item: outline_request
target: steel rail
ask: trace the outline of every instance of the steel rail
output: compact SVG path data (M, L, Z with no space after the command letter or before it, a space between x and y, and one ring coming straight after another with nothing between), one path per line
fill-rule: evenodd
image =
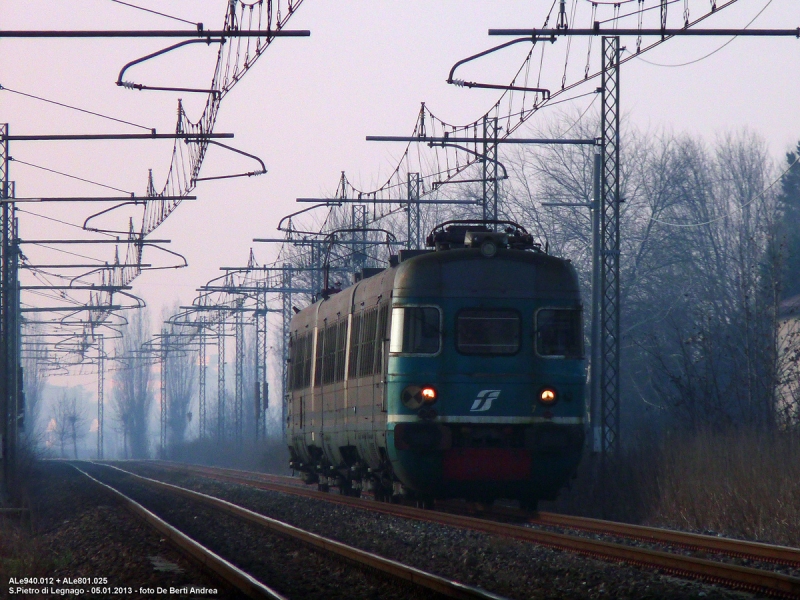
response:
M258 581L253 577L175 528L135 501L111 486L96 479L75 465L70 463L75 469L106 491L123 502L126 507L156 530L180 550L194 559L251 598L275 600L288 600L284 596Z
M744 558L792 566L800 567L800 548L673 530L548 512L538 512L532 516L528 512L516 509L496 507L486 511L476 510L469 513L525 519L532 524L563 527L644 541L668 544L694 550L719 553L738 558ZM224 469L234 475L248 481L267 481L282 485L287 485L302 489L306 486L300 483L297 478L228 469ZM464 507L454 503L443 502L443 507L453 511L465 512ZM192 466L194 468L209 469L209 473L213 474L221 468Z
M655 567L683 577L697 578L735 588L777 597L800 598L800 578L790 576L775 572L661 551L635 547L617 543L546 531L468 516L414 508L406 506L375 502L347 496L338 496L277 482L281 477L235 470L182 464L159 461L159 467L203 475L220 480L337 503L397 516L435 522L523 540L554 548L580 553L602 559L613 559L648 568ZM782 560L751 554L750 550L763 553L770 545L727 539L726 550L722 550L722 545L708 548L713 551L762 560L792 564L799 550L790 548L791 556ZM661 539L666 543L698 547L701 538L716 538L687 533L684 542ZM623 535L625 524L615 523L614 531L603 530L596 521L593 531ZM591 526L591 519L569 517L573 522ZM556 517L544 512L545 518L555 524ZM667 532L679 540L683 532ZM773 552L779 554L783 547L775 546ZM640 529L638 533L625 537L635 537L645 532ZM667 531L654 528L641 528L646 530Z
M716 552L732 556L800 567L800 549L791 547L687 532L637 525L545 512L541 512L530 521L537 524L560 526L587 531L615 535L645 541L665 543L696 550Z
M391 576L431 590L451 598L463 600L506 600L505 598L482 589L451 580L381 556L350 546L260 514L222 499L137 474L113 465L92 461L90 462L117 470L133 477L144 484L174 493L224 511L234 516L266 528L278 534L296 539L313 547Z

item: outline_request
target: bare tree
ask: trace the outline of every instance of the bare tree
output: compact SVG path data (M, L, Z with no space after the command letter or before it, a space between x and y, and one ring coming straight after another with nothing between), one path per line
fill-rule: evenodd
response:
M167 376L166 380L167 386L167 396L168 426L171 433L171 444L178 445L184 442L186 430L189 422L190 408L194 392L194 386L197 370L196 353L188 348L179 346L172 346L167 355Z
M149 354L143 351L142 346L149 338L149 317L146 309L134 311L129 323L122 328L122 336L118 342L116 350L116 359L120 365L114 373L113 380L113 407L122 431L126 457L143 458L148 457L148 422L153 401L153 393L151 386L152 359Z
M47 347L40 337L32 337L30 343L26 348L26 355L23 359L23 386L25 397L25 435L32 444L38 444L42 435L40 424L42 397L46 382L47 372L46 368L47 354ZM33 332L38 333L40 328L35 325Z
M78 441L86 437L88 430L88 421L86 409L79 402L77 396L64 392L56 402L52 416L54 423L53 431L60 448L61 456L66 457L65 447L68 440L72 441L74 458L78 459Z
M624 418L638 420L648 411L677 424L693 427L744 425L757 428L772 427L776 422L775 392L786 369L780 365L791 355L778 339L780 267L765 251L775 234L778 217L774 190L775 170L762 140L748 131L722 136L710 147L695 137L664 132L641 134L626 127L622 145L621 204L621 277ZM572 259L580 273L583 287L588 293L591 243L588 211L576 208L543 208L542 201L584 202L591 197L592 156L588 147L522 148L505 162L514 174L506 207L520 222L533 223L534 230L548 242L552 252ZM542 137L560 137L566 128L579 137L594 137L598 124L590 119L575 121L566 116L549 124Z

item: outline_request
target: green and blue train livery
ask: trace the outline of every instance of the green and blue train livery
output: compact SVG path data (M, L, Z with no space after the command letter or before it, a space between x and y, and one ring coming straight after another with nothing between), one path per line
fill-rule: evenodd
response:
M438 226L428 238L429 251L404 251L386 268L298 312L291 324L287 430L292 468L324 490L336 485L342 493L359 495L365 490L384 500L410 497L425 505L435 498L460 498L490 502L498 498L518 499L522 506L534 507L539 499L553 499L578 467L584 443L586 420L585 388L586 376L580 294L576 273L569 261L543 253L523 227L509 222L450 222Z

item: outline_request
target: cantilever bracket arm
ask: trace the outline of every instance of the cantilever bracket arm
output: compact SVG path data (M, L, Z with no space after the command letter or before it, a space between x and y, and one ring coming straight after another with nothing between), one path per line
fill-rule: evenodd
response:
M211 140L197 140L187 139L186 142L204 143L208 143L216 145L233 152L247 157L257 161L260 165L260 170L227 175L204 177L199 177L193 178L192 183L194 184L201 181L205 181L244 177L251 177L266 174L267 170L263 161L258 157L254 155L221 143Z
M171 196L166 198L161 196L135 196L131 195L131 200L119 203L111 207L95 213L86 218L83 224L82 228L87 231L101 233L119 235L126 235L130 232L121 230L101 229L87 226L89 222L105 214L127 205L144 205L148 202L161 201L161 202L170 201L181 201L196 200L197 196L190 195L184 196Z
M131 67L179 48L190 44L203 43L210 45L212 43L225 44L225 38L214 39L210 38L204 39L194 39L183 41L130 62L122 67L115 85L131 89L157 91L173 91L199 93L220 94L220 90L214 90L190 88L147 86L146 85L123 81L123 77L126 71Z
M545 88L492 84L487 84L454 79L454 73L459 66L515 44L526 42L531 42L535 43L536 39L531 37L523 37L512 40L481 52L456 62L450 70L446 83L463 87L485 89L493 89L542 93L546 101L550 96L550 90ZM555 42L555 37L552 37L551 42Z
M341 206L341 203L336 203L336 199L334 198L327 202L319 203L284 216L280 221L276 230L290 234L295 233L305 235L321 235L320 232L301 231L292 229L284 229L284 222L288 220L291 221L292 218L320 207L328 207ZM293 240L285 240L289 242Z
M469 153L481 159L486 159L486 155L480 153L458 144L443 142L431 142L427 145L431 147L437 146L444 147L452 147ZM503 173L502 179L508 179L509 177L506 169L500 161L489 159L488 160L495 163L502 169Z

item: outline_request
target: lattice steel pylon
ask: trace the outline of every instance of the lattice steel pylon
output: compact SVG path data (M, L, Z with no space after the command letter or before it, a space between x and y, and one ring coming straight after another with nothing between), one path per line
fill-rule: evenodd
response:
M9 143L7 138L9 131L8 124L0 124L0 131L2 138L0 145L0 198L3 202L0 217L0 403L0 505L4 505L8 500L13 467L14 450L13 445L13 421L11 417L14 405L12 371L13 364L12 341L13 306L11 290L12 280L11 255L13 217L13 205L5 201L10 197L9 166Z
M408 210L407 227L407 249L421 249L421 226L420 205L421 179L419 173L408 173L407 189L408 201L407 212Z
M160 343L160 425L160 459L166 459L167 455L167 426L168 422L167 403L167 369L168 355L169 335L164 327L162 329Z
M222 440L225 435L225 406L226 402L225 361L225 312L219 311L218 322L217 339L218 351L217 380L217 439Z
M236 301L235 324L235 383L234 406L234 431L233 431L235 442L240 445L243 441L243 406L244 384L244 322L243 311L244 299L239 297Z
M360 271L367 266L367 252L366 239L367 235L366 230L368 226L367 211L366 205L358 204L352 204L352 216L351 227L353 231L352 235L354 243L352 247L352 267L354 272Z
M498 168L498 145L496 141L491 143L487 141L483 145L483 154L481 158L483 179L482 183L483 199L483 219L494 220L498 218L498 195L499 191ZM498 118L486 115L483 119L483 136L485 140L497 140L499 132Z
M256 295L256 310L254 314L256 330L255 367L255 392L254 397L256 422L255 423L255 438L266 437L266 411L268 407L267 355L267 296L262 283L257 283L259 290Z
M281 359L281 398L280 429L284 442L286 441L287 412L288 402L288 370L290 325L293 312L292 305L293 271L289 263L284 263L283 267L282 278L284 290L282 294L282 329L281 342L282 346Z
M98 358L97 398L97 456L100 461L104 458L104 381L105 367L104 338L103 334L97 334Z
M619 62L619 37L603 37L602 72L602 104L601 125L602 145L601 250L601 352L602 356L601 383L601 462L603 473L607 473L619 450L620 430L620 281L619 277L620 253L619 205L620 201L619 161L620 155L619 111L620 91Z
M205 316L201 314L198 318L200 324L199 331L199 354L198 358L199 362L198 377L198 411L199 415L198 434L200 439L204 439L208 435L207 424L206 395L207 357L207 342L206 321Z

